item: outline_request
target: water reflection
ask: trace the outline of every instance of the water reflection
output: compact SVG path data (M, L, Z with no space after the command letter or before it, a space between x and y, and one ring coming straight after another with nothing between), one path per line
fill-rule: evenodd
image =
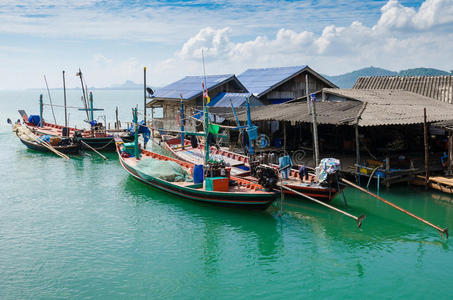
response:
M292 217L303 230L310 230L311 234L315 237L316 244L322 241L324 247L329 247L329 244L340 242L350 249L364 248L373 249L379 249L392 252L395 244L389 242L416 243L429 244L435 246L440 246L447 250L449 241L444 238L440 239L436 230L406 216L399 212L387 207L382 203L367 199L363 199L358 203L356 198L352 203L348 210L342 206L339 201L334 202L333 205L350 213L358 216L364 212L367 216L360 229L357 228L355 221L341 214L332 211L317 204L305 201L290 199L285 200L284 211L287 215ZM439 213L448 215L450 210L433 212L432 205L428 205L423 204L425 213L421 217L432 215L439 216Z
M130 201L134 201L137 208L145 206L152 202L153 208L157 207L167 213L176 215L184 226L193 226L201 235L200 245L202 250L202 258L208 273L216 273L218 260L224 252L231 248L229 244L236 241L245 242L246 247L257 247L260 261L272 261L277 259L279 253L283 247L281 237L277 230L278 219L270 211L248 211L241 209L217 206L209 204L195 202L160 191L136 180L129 176L123 183L125 192L131 196Z

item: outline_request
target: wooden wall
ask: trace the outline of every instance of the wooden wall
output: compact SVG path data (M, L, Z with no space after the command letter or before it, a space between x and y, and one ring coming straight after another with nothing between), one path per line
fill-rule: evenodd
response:
M260 99L266 102L264 103L270 104L271 100L276 99L292 99L302 97L306 95L306 89L305 76L308 72L304 72L284 83L279 86L268 93L263 95ZM320 90L325 87L332 87L327 85L316 77L309 73L308 74L308 93L312 93Z

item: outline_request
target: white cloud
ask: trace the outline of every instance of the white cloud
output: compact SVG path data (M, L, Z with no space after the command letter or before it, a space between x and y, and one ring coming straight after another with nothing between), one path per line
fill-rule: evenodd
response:
M426 0L417 11L413 8L403 6L398 0L389 0L381 9L382 14L375 28L376 29L415 29L424 30L429 29L435 26L444 25L453 23L453 0Z
M183 58L197 58L201 57L202 48L204 49L205 55L211 57L218 57L227 54L232 44L230 41L231 28L227 27L222 29L216 30L210 27L202 29L198 34L191 38L183 45L181 50L178 54Z
M210 27L202 29L185 43L182 48L174 57L159 64L170 81L173 73L173 80L179 79L184 74L200 73L201 57L201 49L205 49L206 56L210 59L208 65L209 73L239 73L250 67L266 67L304 64L308 64L324 74L337 74L372 65L388 68L394 70L424 66L435 67L448 70L453 67L453 14L449 14L451 0L426 0L418 10L406 7L395 0L390 0L381 9L382 14L375 26L366 26L360 22L356 21L347 26L330 25L325 27L321 34L308 31L298 31L282 28L272 37L261 35L251 40L240 42L231 42L235 31L228 27L216 29ZM449 26L447 32L437 25Z
M418 8L407 7L395 0L390 0L385 3L348 0L337 0L335 7L325 4L331 1L320 1L316 4L304 2L278 3L257 0L251 8L246 1L215 2L221 8L212 10L197 6L192 8L193 2L181 2L176 6L151 5L144 7L133 4L123 7L116 1L105 2L94 0L71 0L63 2L25 0L20 2L5 0L0 3L0 34L39 37L46 41L49 36L74 42L74 51L66 56L45 58L45 47L34 47L33 42L23 42L21 47L12 43L0 45L0 68L14 71L14 76L4 75L0 79L5 88L22 85L24 75L29 77L26 81L38 85L44 72L49 74L63 68L67 70L80 65L87 75L88 85L105 86L130 79L140 82L142 78L142 67L148 65L149 84L160 86L188 75L202 75L201 50L205 50L206 70L209 74L231 73L238 74L248 68L307 64L323 74L337 74L372 65L396 70L406 68L424 66L450 70L453 66L453 0L427 0ZM105 49L103 43L114 43L123 43L121 49L130 49L117 54L114 49ZM146 52L157 45L163 49L158 60ZM26 45L38 53L19 53L14 56L14 49L27 49ZM369 6L380 4L380 14L374 16ZM54 45L49 42L49 52L53 54ZM85 49L79 48L79 41L86 43ZM73 58L76 51L82 55Z

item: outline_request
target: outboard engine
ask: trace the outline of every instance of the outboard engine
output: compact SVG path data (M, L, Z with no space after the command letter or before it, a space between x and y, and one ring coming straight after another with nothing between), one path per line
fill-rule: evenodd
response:
M73 136L73 140L76 142L80 141L82 138L82 131L75 131L74 135Z
M278 177L275 170L272 167L261 165L254 167L254 176L258 178L258 183L266 189L266 191L270 191L274 189L277 185L278 181Z

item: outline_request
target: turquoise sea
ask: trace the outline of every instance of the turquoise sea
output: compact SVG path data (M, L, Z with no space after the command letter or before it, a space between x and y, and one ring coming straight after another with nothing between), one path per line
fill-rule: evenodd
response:
M453 239L441 239L437 231L364 194L351 189L345 191L349 206L348 212L357 215L364 213L367 217L361 229L357 228L354 221L315 203L285 199L282 214L278 202L265 212L250 212L195 203L154 190L128 176L112 152L106 162L91 153L65 161L51 154L44 154L27 150L13 134L5 118L18 119L17 108L38 114L39 91L24 91L0 91L0 299L43 299L66 298L121 299L132 298L170 299L451 299L453 295ZM389 190L381 189L382 196L442 227L453 229L453 196L402 185ZM99 91L94 91L95 105L106 109L107 122L114 122L114 108L119 105L121 121L131 121L130 107L143 103L143 91ZM80 92L69 90L68 105L80 106ZM72 109L69 123L82 125L83 113ZM61 90L52 93L54 103L62 104ZM63 109L56 109L57 121L63 122ZM337 197L332 204L343 209L342 197ZM46 106L45 117L52 121L51 109Z

